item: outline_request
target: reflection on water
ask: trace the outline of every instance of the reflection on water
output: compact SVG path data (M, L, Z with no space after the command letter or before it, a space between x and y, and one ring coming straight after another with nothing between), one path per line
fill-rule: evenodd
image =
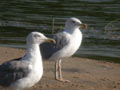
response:
M118 0L71 0L67 1L57 0L43 0L45 1L37 0L19 0L21 1L15 0L11 0L13 1L7 0L3 0L1 1L0 2L0 46L18 47L23 48L25 45L25 38L28 33L32 31L38 31L42 32L46 34L51 33L52 19L55 18L55 30L59 30L59 29L64 27L64 23L66 19L73 16L78 18L84 23L88 24L88 29L86 30L82 30L84 37L82 45L80 49L76 54L78 55L89 56L98 56L113 57L120 58L120 53L119 55L120 49L120 41L119 43L120 37L119 38L120 32L119 33L120 28L120 1Z

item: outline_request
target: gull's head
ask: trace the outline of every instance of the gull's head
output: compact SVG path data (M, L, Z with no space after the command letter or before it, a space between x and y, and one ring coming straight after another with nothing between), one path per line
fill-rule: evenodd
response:
M70 29L83 28L87 28L86 24L82 24L82 22L77 18L71 17L73 18L70 18L66 21L65 26L66 29Z
M31 32L27 37L27 43L30 44L40 44L44 42L55 43L56 43L54 39L48 38L46 36L39 32Z

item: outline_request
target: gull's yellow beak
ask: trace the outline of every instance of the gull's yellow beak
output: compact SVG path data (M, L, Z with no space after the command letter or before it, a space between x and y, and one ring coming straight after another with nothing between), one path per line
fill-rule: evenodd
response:
M46 41L44 42L47 42L55 44L56 42L54 39L48 38L44 40Z
M81 24L80 27L82 29L86 29L87 28L87 24Z

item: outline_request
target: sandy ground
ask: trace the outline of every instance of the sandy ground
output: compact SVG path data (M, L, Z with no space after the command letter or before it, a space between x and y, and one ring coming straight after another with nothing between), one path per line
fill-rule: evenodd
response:
M99 61L88 59L75 57L71 57L63 61L62 64L63 77L70 80L71 82L69 83L56 81L54 78L54 60L53 62L45 61L43 62L44 66L44 74L42 78L39 83L27 90L120 90L120 64L112 63L103 61ZM0 47L0 64L8 60L20 57L24 55L26 51L21 49L10 48L4 47ZM1 86L0 89L0 90L4 90Z

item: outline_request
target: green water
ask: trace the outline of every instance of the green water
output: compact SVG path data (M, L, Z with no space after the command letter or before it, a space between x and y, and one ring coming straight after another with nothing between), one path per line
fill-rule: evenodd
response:
M84 30L82 30L83 36L84 36L82 45L75 55L83 57L90 57L94 58L97 57L98 59L102 59L107 57L108 59L117 60L119 63L120 53L120 36L119 38L120 32L120 1L118 0L68 0L43 0L45 1L37 0L6 0L5 0L0 1L0 46L14 47L21 48L25 48L25 39L28 33L32 31L39 31L45 34L51 34L52 24L53 17L55 20L55 32L59 31L60 29L64 27L64 23L67 18L71 17L75 17L79 18L82 22L87 24L88 25L88 29Z

